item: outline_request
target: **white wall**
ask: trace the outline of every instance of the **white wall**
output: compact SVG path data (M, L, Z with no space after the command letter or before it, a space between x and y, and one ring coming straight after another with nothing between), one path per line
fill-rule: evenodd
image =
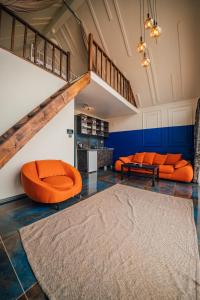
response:
M1 108L0 113L0 135L2 134L43 101L65 84L67 83L58 77L54 76L49 72L47 72L36 66L0 48L0 104Z
M0 128L1 132L6 130L17 121L38 104L62 86L64 82L56 77L10 54L0 50L0 65L4 67L0 69L0 102L1 106L0 115ZM74 136L70 139L66 132L66 128L74 129L74 100L73 100L61 111L43 128L0 170L0 200L23 193L23 190L20 183L20 170L23 164L29 161L40 159L61 159L73 165L74 163ZM9 58L7 67L6 62L2 61L3 56ZM14 67L11 74L12 65ZM6 94L6 88L8 94Z
M110 131L112 132L123 131L144 129L151 128L168 127L175 126L190 125L194 124L195 113L196 107L197 99L186 100L157 106L153 106L146 108L141 108L139 114L133 115L129 115L122 117L112 118L108 119L110 126Z

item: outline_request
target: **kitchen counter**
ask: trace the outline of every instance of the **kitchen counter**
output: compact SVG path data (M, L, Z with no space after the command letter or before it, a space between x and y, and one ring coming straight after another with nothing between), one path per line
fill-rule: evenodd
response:
M113 152L114 148L94 148L96 149L92 148L85 149L81 148L76 149L79 151L92 151L105 150L112 150Z
M81 171L87 171L88 173L88 159L89 155L88 155L89 153L93 154L89 151L96 152L97 152L97 169L102 167L111 166L112 164L113 158L113 154L114 148L99 148L95 149L77 149L78 159L78 169Z

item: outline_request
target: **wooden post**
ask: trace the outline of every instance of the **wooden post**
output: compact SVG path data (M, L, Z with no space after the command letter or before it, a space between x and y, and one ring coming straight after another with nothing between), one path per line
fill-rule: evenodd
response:
M11 46L10 50L13 51L14 50L14 46L15 34L15 24L16 20L15 17L13 17L12 22L12 26L11 41Z
M55 47L53 44L52 53L52 72L54 72L55 66Z
M92 71L93 67L93 36L90 32L89 36L88 45L88 71Z
M66 67L66 78L69 83L70 80L70 67L71 69L70 64L70 52L67 52Z
M115 81L116 68L114 66L113 71L113 87L115 90L115 86L116 80Z
M107 55L105 58L105 80L107 83Z
M95 60L96 72L98 75L98 46L96 46L96 55Z
M0 5L0 34L1 36L1 32L2 18L2 9Z
M119 80L119 73L117 68L117 89L115 90L119 91L119 85L118 87L119 82L118 78Z
M112 69L112 64L110 60L110 84L112 87L112 75L111 77Z
M47 46L47 42L48 41L44 40L44 68L46 68L46 58Z
M34 63L38 62L37 61L37 33L35 33L35 37L34 46Z
M60 75L62 78L62 54L63 54L61 50L60 52Z
M103 52L101 50L101 72L100 75L101 73L101 78L103 78Z
M27 26L25 26L24 33L23 49L23 56L25 59L26 55L26 51L27 37Z

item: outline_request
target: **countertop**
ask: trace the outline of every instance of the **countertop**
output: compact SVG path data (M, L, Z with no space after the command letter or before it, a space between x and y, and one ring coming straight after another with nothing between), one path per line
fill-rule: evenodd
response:
M102 150L100 151L105 150L114 150L114 148L103 148L89 149L79 149L79 148L76 150L81 151L97 151Z

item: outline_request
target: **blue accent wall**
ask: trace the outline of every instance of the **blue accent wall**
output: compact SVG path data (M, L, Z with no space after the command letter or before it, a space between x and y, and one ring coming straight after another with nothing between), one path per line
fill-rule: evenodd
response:
M107 138L105 142L107 147L114 147L114 161L118 159L121 156L126 156L138 152L147 152L170 153L182 153L184 158L188 160L193 161L194 146L193 145L193 133L194 125L189 125L185 126L180 126L159 128L136 130L116 132L111 132L108 139Z

